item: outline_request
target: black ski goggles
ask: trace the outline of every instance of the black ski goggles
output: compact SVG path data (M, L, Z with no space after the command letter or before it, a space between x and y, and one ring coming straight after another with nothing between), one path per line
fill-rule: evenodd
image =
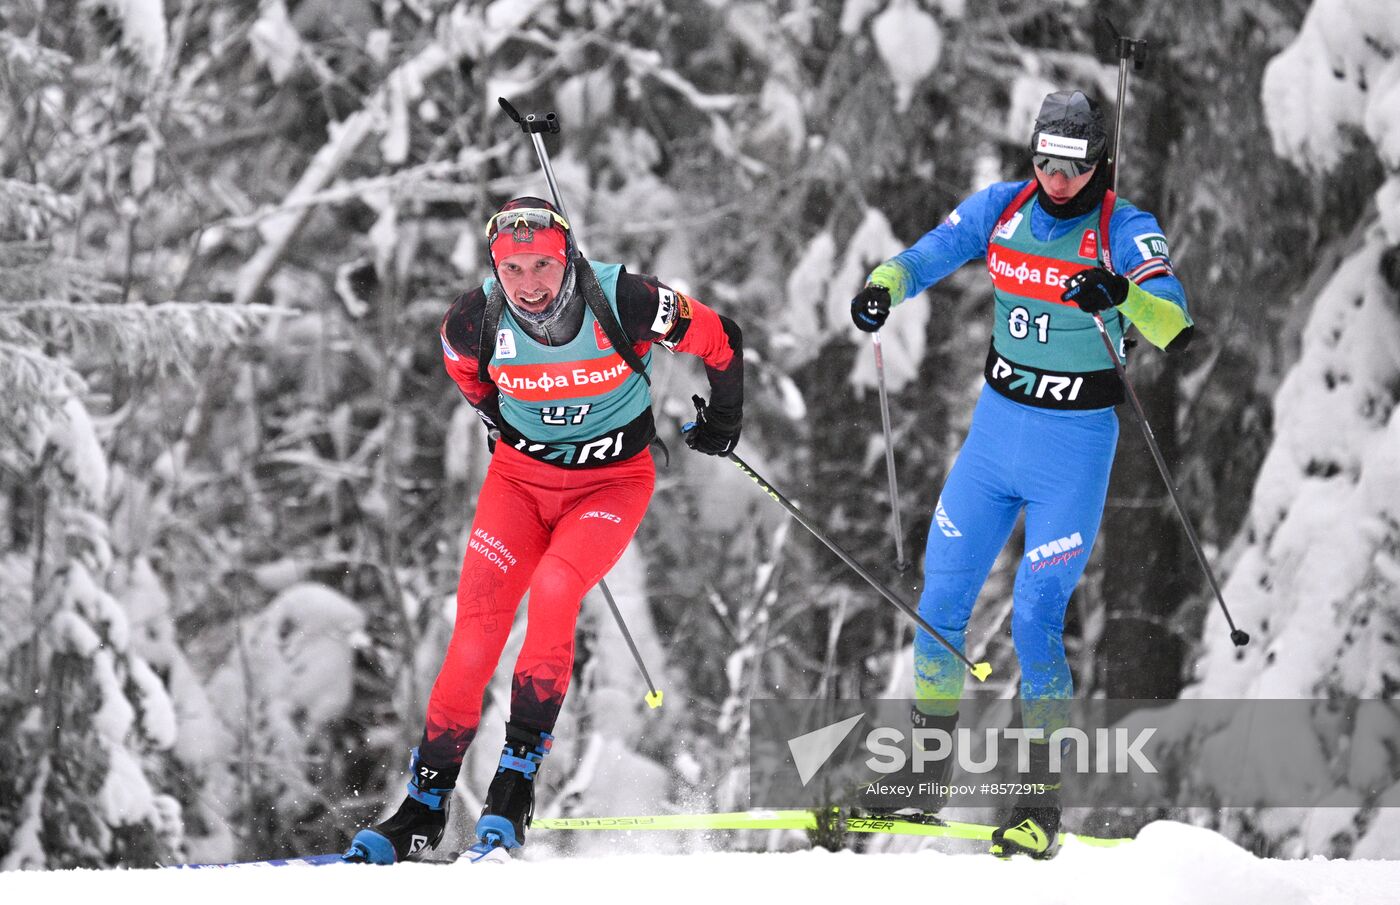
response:
M486 236L489 242L493 241L498 233L503 230L525 233L535 230L544 229L556 226L568 232L570 228L568 222L557 212L543 208L520 208L497 212L489 219L486 228Z
M1037 154L1032 157L1033 165L1048 175L1061 174L1072 179L1090 172L1094 169L1096 162L1069 159Z

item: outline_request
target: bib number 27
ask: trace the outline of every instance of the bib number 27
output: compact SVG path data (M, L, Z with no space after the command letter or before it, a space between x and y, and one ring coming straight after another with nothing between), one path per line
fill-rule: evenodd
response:
M581 424L591 408L591 404L581 404L566 406L546 406L541 409L542 423L549 425Z

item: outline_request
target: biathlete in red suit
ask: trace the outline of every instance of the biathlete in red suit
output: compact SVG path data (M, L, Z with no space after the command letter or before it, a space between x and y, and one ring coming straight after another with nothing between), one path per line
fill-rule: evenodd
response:
M510 631L517 605L529 590L526 636L514 668L505 749L475 831L484 845L510 849L521 845L533 805L534 782L571 678L576 620L583 597L619 559L647 510L656 472L648 448L655 436L649 384L653 343L703 359L712 393L685 442L700 453L725 456L738 442L742 417L743 377L741 335L737 324L650 276L629 274L620 266L587 261L576 251L568 225L548 201L524 196L504 205L487 224L494 277L454 300L441 326L445 368L488 427L494 448L473 521L459 582L455 629L429 701L424 734L413 757L407 797L392 818L358 833L346 858L385 864L418 857L438 845L445 827L446 810L464 755L479 727L483 697Z

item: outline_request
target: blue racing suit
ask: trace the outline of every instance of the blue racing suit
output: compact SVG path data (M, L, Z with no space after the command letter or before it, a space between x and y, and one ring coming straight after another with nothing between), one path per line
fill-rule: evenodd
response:
M1053 731L1060 703L1073 696L1073 682L1062 642L1067 602L1084 569L1100 523L1119 429L1113 406L1122 399L1122 387L1092 316L1059 298L1065 279L1086 268L1103 265L1130 279L1129 299L1102 315L1116 349L1129 321L1159 348L1189 336L1191 324L1183 288L1173 272L1164 236L1154 216L1110 195L1095 210L1073 219L1057 219L1042 207L1030 182L998 183L969 197L940 225L872 273L868 282L889 289L894 305L941 280L972 259L985 258L995 287L996 317L983 387L968 435L936 503L927 548L919 614L961 650L973 603L1023 508L1026 513L1025 546L1013 589L1012 637L1022 673L1021 688L1025 724ZM956 713L964 682L964 666L922 630L915 641L915 680L920 709L931 714ZM1104 206L1109 206L1107 255L1103 247Z

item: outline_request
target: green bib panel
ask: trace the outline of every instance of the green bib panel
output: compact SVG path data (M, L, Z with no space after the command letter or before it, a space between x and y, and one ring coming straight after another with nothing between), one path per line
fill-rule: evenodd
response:
M1033 196L988 240L987 267L994 285L995 319L986 375L990 384L1009 399L1040 407L1076 409L1109 407L1122 400L1122 389L1093 317L1073 303L1059 300L1066 281L1077 271L1102 265L1099 209L1083 217L1080 226L1053 240L1041 241L1031 231ZM1113 347L1121 352L1126 319L1113 309L1102 314Z
M565 345L549 346L529 337L507 304L501 313L488 372L500 392L500 409L509 429L505 432L515 447L536 458L567 466L584 466L615 461L626 447L632 454L637 441L644 448L653 431L650 415L651 399L648 383L613 348L593 312L586 307L579 333ZM614 317L618 317L616 293L620 265L590 263ZM651 350L641 357L650 374ZM489 296L495 281L489 278L483 287Z

